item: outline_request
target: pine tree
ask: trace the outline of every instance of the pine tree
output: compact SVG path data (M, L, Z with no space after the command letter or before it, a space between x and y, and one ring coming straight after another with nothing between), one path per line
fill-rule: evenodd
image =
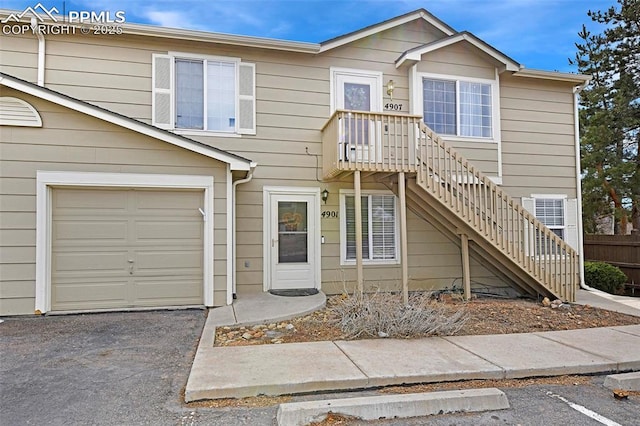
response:
M583 218L586 232L595 232L596 219L614 209L616 220L616 233L625 233L630 219L636 229L640 228L640 0L618 0L618 8L614 6L605 11L588 11L588 17L606 27L601 34L591 34L584 25L579 35L581 42L576 44L577 52L575 58L569 63L577 65L579 72L592 76L592 80L581 93L581 148L583 183Z

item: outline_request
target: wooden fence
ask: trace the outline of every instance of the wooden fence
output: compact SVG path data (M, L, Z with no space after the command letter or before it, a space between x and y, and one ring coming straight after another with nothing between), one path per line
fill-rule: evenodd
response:
M631 235L584 235L584 254L585 260L598 261L603 261L619 267L628 276L628 283L640 284L640 234L636 233Z

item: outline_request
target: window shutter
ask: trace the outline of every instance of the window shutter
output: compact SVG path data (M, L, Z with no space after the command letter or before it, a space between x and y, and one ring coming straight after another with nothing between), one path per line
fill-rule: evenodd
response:
M567 199L565 205L566 203L565 231L565 240L572 248L578 252L580 252L578 245L578 224L579 216L577 199Z
M173 59L170 55L157 54L153 54L152 63L152 124L160 128L167 129L174 129L174 124L173 76Z
M256 99L255 92L256 88L255 75L255 64L242 62L239 65L239 81L238 102L239 106L238 123L238 133L256 135Z
M524 208L530 213L534 216L535 216L535 200L532 198L526 197L522 197L521 199L521 203Z

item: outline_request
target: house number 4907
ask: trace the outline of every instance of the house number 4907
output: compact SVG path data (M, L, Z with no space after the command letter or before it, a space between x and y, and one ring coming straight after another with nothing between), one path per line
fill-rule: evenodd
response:
M384 107L385 110L392 111L402 111L403 104L391 103L386 103Z
M322 218L337 218L338 216L338 211L323 211L321 214Z

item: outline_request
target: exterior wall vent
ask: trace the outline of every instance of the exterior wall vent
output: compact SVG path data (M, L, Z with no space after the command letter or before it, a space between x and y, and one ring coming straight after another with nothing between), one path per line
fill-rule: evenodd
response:
M33 106L23 100L13 97L0 97L0 125L5 126L15 126L38 127L42 127L42 121L40 115Z

